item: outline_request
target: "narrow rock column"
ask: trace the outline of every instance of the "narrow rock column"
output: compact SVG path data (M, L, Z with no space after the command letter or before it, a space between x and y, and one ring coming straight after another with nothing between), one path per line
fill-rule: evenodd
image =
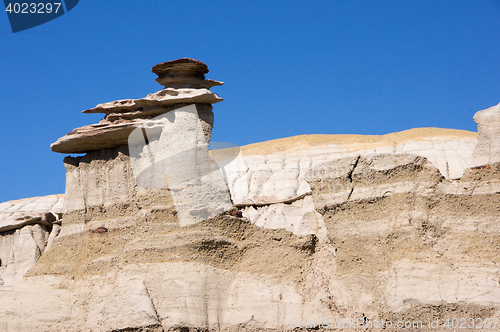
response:
M100 104L84 113L105 113L104 118L97 124L77 128L52 144L51 150L61 153L88 153L82 157L68 157L64 160L67 172L65 212L84 211L86 221L92 220L92 214L100 214L104 211L119 210L123 206L137 206L137 195L147 195L150 190L168 190L176 205L195 208L199 213L179 212L178 216L197 215L184 224L196 222L202 218L214 216L211 212L207 214L205 210L224 211L232 207L227 187L219 170L208 154L208 147L214 122L213 104L223 100L209 89L224 83L204 78L209 71L207 65L197 60L184 58L155 65L151 70L159 77L155 80L165 88L140 99L129 99ZM174 194L169 188L173 184L177 190L190 186L190 190L184 191L185 195ZM153 202L152 198L146 199L141 198L142 202ZM201 195L210 189L213 193ZM211 184L203 183L209 178ZM207 199L213 200L209 205Z
M474 119L478 126L478 143L474 150L472 157L472 167L475 167L500 162L500 103L497 105L484 110L480 111L475 114Z
M208 151L208 142L198 116L197 105L191 105L176 110L172 122L167 119L161 132L159 139L149 143L150 130L147 126L134 130L130 136L130 157L137 185L148 190L166 188L170 190L181 226L185 226L199 222L215 216L232 208L229 191L221 171L217 165L210 157ZM161 121L163 117L168 118L170 114L166 114L153 120Z

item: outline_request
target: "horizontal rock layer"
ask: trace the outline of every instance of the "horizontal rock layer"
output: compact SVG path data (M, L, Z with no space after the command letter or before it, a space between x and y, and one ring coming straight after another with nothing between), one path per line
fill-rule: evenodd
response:
M171 88L166 88L155 93L149 94L145 97L140 99L128 99L99 104L94 108L83 111L85 113L119 113L134 112L140 110L143 112L148 110L148 109L177 104L213 104L224 100L216 94L206 89L181 88L177 89Z
M110 113L100 123L77 128L59 139L51 145L52 151L62 153L83 153L100 150L114 148L119 146L128 144L130 135L135 129L142 128L147 128L150 132L155 131L158 137L166 124L161 120L157 119L163 114L175 111L189 104L180 103L173 105L120 113ZM211 104L195 104L199 114L199 118L205 134L207 142L209 141L213 124L213 114Z

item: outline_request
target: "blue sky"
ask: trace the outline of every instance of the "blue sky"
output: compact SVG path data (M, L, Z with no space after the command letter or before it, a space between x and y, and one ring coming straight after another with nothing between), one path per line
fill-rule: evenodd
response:
M2 117L0 171L0 201L65 192L64 155L50 152L50 144L76 127L98 122L102 116L79 113L100 103L127 98L139 98L161 89L150 68L157 63L184 57L191 57L206 62L211 70L207 78L224 81L226 85L211 89L226 100L214 105L215 123L212 140L231 142L241 145L267 140L303 134L383 134L419 127L436 127L478 130L472 119L475 112L500 103L500 0L454 1L271 1L201 1L179 2L160 0L131 1L117 0L81 0L75 8L58 19L26 31L12 34L6 13L0 13L0 97Z

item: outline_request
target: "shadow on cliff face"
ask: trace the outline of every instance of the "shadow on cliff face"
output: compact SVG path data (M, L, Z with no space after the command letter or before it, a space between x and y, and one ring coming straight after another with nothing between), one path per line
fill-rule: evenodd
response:
M314 235L298 236L282 229L274 230L261 228L253 225L246 219L232 216L228 213L214 217L194 225L180 228L178 223L175 209L154 209L148 213L147 217L136 221L135 225L116 228L99 226L79 234L75 234L61 237L29 273L29 275L41 275L67 273L76 277L81 276L105 274L129 264L169 262L198 262L229 271L259 273L298 281L308 262L307 258L314 254L317 244L317 239Z
M101 162L107 162L113 160L122 155L129 157L129 149L127 145L122 145L116 148L98 150L87 153L85 155L73 157L74 156L68 156L64 158L64 163L78 167L82 163L90 164L92 161Z

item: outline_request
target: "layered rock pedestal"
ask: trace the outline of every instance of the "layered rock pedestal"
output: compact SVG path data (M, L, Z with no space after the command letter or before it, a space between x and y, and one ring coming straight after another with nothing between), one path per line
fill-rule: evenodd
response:
M101 104L83 113L104 113L105 117L98 124L77 128L50 146L53 151L64 153L88 153L83 157L65 157L65 166L67 170L66 197L64 209L66 213L79 211L77 215L85 214L84 220L91 221L93 211L118 219L117 224L124 225L119 220L120 214L133 215L147 207L166 206L169 199L174 201L181 225L187 225L207 219L232 208L227 187L220 171L207 153L214 119L211 104L221 101L220 97L207 89L224 83L205 79L204 75L209 72L207 66L200 61L186 58L158 64L151 69L158 75L157 81L166 87L162 90L140 99L122 100Z
M204 74L208 72L208 67L200 61L184 58L155 65L152 70L159 77L157 81L165 85L165 89L148 95L140 99L129 99L100 104L94 108L83 111L83 113L105 113L104 119L97 124L77 128L59 139L51 145L51 151L68 154L77 153L84 153L117 147L121 145L127 145L129 135L134 129L143 127L155 117L191 104L196 104L201 124L208 142L209 141L214 118L211 105L224 100L216 94L208 90L212 86L223 85L220 81L204 80Z

